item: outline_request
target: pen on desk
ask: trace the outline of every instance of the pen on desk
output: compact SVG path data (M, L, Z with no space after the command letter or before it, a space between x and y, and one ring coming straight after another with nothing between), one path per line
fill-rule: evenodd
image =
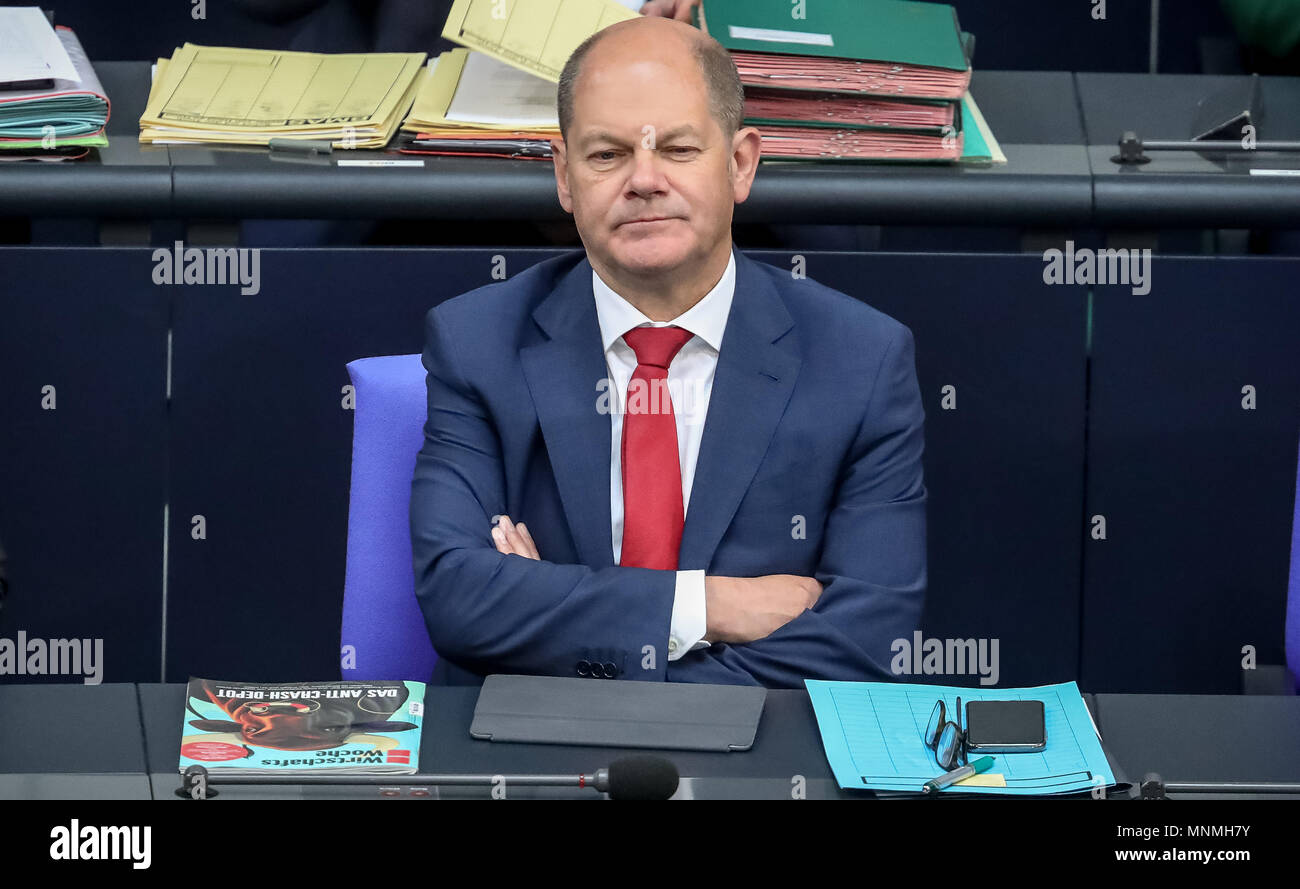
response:
M922 792L928 794L937 792L954 783L972 775L986 772L992 765L995 759L990 756L984 756L968 764L929 781L923 785Z

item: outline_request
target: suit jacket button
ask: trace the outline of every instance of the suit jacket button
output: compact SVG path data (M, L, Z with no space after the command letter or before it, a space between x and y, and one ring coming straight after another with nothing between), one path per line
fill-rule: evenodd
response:
M580 660L576 666L577 675L581 677L586 677L591 675L591 664L585 660Z
M614 679L618 674L618 667L612 662L606 662L603 666L606 678Z
M590 665L591 675L596 678L606 678L602 664L599 662L592 662Z

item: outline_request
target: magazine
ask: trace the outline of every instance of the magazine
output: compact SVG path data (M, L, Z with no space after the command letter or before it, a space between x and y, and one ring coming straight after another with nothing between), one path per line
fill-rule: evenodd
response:
M193 678L189 679L179 762L180 773L193 764L229 775L281 774L290 776L316 774L401 775L417 773L425 684L413 681L347 681L292 683L228 682Z

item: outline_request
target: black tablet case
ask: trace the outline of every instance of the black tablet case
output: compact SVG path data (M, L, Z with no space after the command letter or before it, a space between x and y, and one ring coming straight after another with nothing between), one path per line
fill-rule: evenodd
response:
M472 737L500 742L540 743L711 751L747 750L752 746L766 697L766 689L760 687L624 681L540 676L494 675L487 677L478 698L470 730Z

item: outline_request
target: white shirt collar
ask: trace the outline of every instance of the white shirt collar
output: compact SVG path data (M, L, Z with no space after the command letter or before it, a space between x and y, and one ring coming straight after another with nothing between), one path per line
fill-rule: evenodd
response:
M696 304L669 323L687 330L702 340L715 351L719 351L734 295L735 275L735 258L733 249L724 273L716 285ZM592 283L604 351L608 352L617 340L627 331L645 324L656 324L614 291L592 269Z

